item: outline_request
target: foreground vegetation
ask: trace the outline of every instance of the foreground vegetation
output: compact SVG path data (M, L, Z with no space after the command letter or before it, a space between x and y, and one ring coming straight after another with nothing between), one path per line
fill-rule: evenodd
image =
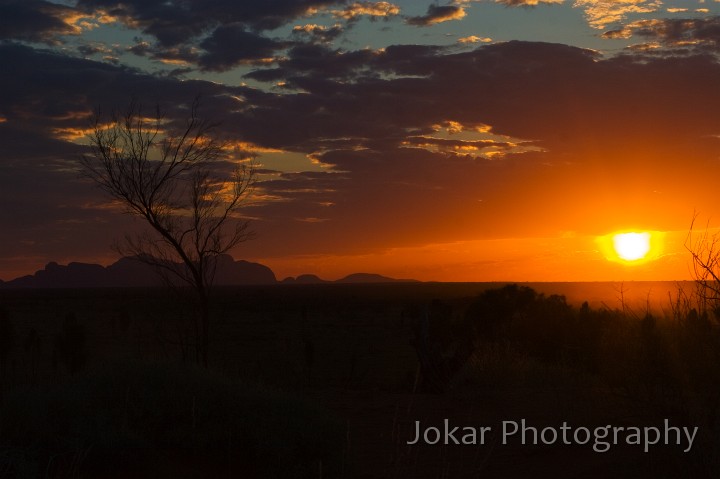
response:
M222 290L215 301L218 326L212 341L210 369L191 367L187 310L178 301L164 300L162 291L3 292L0 322L1 407L0 412L0 477L430 477L544 477L557 477L557 464L582 477L671 477L714 477L720 469L720 328L716 310L681 294L660 313L619 305L615 308L568 304L563 296L541 294L521 285L487 288L464 285L325 285ZM461 424L491 424L521 416L548 426L564 420L589 427L610 424L641 425L668 419L677 424L699 427L697 442L690 453L667 447L644 453L620 448L604 455L565 446L542 448L499 448L495 442L475 449L406 444L412 436L414 421L441 422L445 416Z
M192 367L155 363L125 362L106 365L77 375L53 385L45 385L31 390L15 389L4 396L0 413L0 470L5 477L199 477L316 477L321 470L332 477L340 472L343 431L342 425L316 406L292 395L242 385L223 376Z

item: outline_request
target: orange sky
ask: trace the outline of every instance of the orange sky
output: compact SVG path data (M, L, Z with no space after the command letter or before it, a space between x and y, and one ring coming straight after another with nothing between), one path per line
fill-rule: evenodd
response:
M625 262L606 257L601 250L596 237L575 235L570 233L554 238L529 238L468 241L404 248L389 249L380 253L348 256L317 255L292 258L267 258L262 261L274 270L279 279L312 271L323 279L337 279L353 272L373 272L397 278L410 278L428 281L472 282L477 281L529 281L640 281L692 279L690 256L683 246L688 231L667 232L661 240L663 247L659 256L647 261Z

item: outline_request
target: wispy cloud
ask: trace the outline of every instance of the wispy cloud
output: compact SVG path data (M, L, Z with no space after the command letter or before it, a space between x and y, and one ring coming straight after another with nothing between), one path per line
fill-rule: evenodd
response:
M503 4L510 6L537 6L543 4L560 4L564 2L564 0L494 0L498 3Z
M406 20L407 24L418 26L428 26L452 20L460 20L466 16L465 10L462 6L454 5L441 6L435 5L429 5L426 15L410 17Z
M375 19L392 17L400 14L400 7L389 2L383 1L379 2L363 1L361 2L355 2L340 10L332 10L332 13L335 17L350 21L356 20L360 17L365 16Z
M720 47L720 17L708 17L710 18L690 19L684 18L660 19L651 19L632 22L619 29L603 33L604 38L625 38L640 37L647 40L651 45L661 46L674 48L707 49L715 51Z
M465 37L462 37L457 40L460 43L487 43L492 42L492 39L488 37L480 37L473 35Z
M589 24L592 28L599 29L604 29L607 25L620 22L626 19L629 14L645 14L659 11L662 7L663 2L656 0L575 0L574 6L583 9Z
M314 41L324 42L327 43L331 42L340 36L344 32L344 28L340 23L329 26L314 24L297 25L293 27L293 35L304 35L309 37Z

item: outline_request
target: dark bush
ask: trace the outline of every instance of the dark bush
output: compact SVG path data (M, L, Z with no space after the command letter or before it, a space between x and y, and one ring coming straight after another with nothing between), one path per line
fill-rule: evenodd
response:
M471 324L476 338L487 341L492 341L508 335L510 325L513 319L526 314L539 296L532 288L512 284L499 289L492 289L483 292L472 302L465 314L465 319Z
M470 324L476 341L492 343L503 342L510 343L531 356L546 362L562 362L591 371L596 371L599 358L599 347L605 327L614 316L606 310L593 311L585 304L579 310L568 304L564 296L540 294L528 287L513 284L502 288L485 291L476 298L467 309L464 320Z

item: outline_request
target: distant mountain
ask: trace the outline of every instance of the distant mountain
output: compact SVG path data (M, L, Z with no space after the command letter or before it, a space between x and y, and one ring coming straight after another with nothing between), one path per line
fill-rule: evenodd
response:
M147 287L160 286L164 284L162 280L150 266L134 258L125 257L106 267L102 265L72 262L65 266L54 262L48 263L43 270L39 270L33 275L29 275L5 282L0 282L0 288L82 288L105 287ZM232 285L273 284L277 282L275 275L270 268L258 263L253 263L241 260L236 262L230 255L221 255L218 260L215 277L215 285Z
M324 280L313 274L305 274L295 277L288 277L283 279L282 284L313 284L330 283L331 281Z
M286 278L281 282L284 284L314 284L337 283L342 283L346 284L351 283L355 284L360 283L380 283L403 282L417 282L417 280L405 279L395 279L377 274L365 273L355 273L334 281L324 280L313 274L304 274L297 277L290 277Z
M1 286L4 288L77 288L114 286L114 280L105 267L95 264L72 262L65 266L60 265L56 262L51 262L46 265L44 269L38 271L33 275L28 275L6 282ZM139 276L139 278L144 278L144 276Z
M278 283L276 277L272 270L268 267L259 263L250 262L243 260L236 261L229 255L222 255L218 261L215 277L215 284L222 285L249 285L253 284L257 285Z
M0 288L10 289L23 288L86 288L119 287L153 287L165 285L153 268L135 258L125 257L106 267L96 264L73 262L63 266L55 262L51 262L34 274L25 276L9 281L0 281ZM265 265L241 260L236 261L229 255L221 255L218 259L214 284L222 286L255 285L265 285L278 283L273 271ZM297 277L289 277L282 280L283 284L365 283L415 282L415 280L395 279L376 274L364 273L356 273L335 281L324 280L313 274L304 274Z
M383 276L378 274L366 273L355 273L347 276L336 281L338 283L377 283L400 282L418 282L417 280L407 279L396 279Z

